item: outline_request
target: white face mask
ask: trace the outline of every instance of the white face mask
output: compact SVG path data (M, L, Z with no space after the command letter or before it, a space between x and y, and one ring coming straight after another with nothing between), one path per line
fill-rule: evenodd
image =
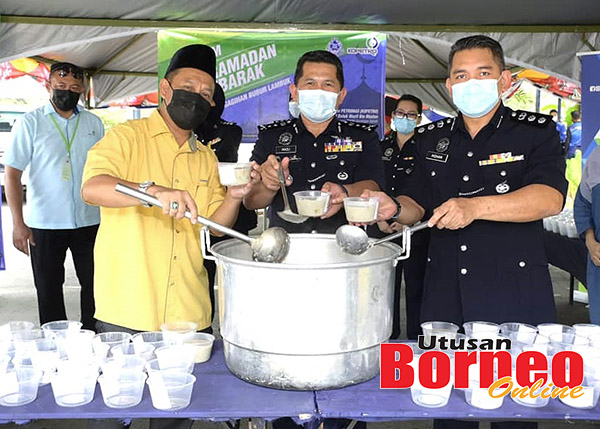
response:
M289 111L290 115L294 118L298 118L300 114L300 110L299 107L298 102L294 101L295 100L290 100L289 103Z
M299 101L298 103L300 112L310 121L316 123L322 123L328 120L334 116L336 112L336 108L338 93L317 89L315 90L298 90L299 97Z
M483 116L490 112L498 102L499 96L497 85L499 79L473 79L452 85L452 91L453 101L457 108L466 116L473 118L478 118Z

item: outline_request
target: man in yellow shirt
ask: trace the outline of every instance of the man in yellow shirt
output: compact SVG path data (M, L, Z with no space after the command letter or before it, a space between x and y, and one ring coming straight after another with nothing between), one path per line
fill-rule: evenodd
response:
M200 330L210 330L211 305L199 238L200 226L195 220L198 214L227 226L233 225L243 198L259 178L258 172L252 171L253 182L243 186L224 188L219 181L216 157L210 149L197 142L192 130L205 119L213 102L212 98L215 85L215 54L209 46L192 44L181 49L173 56L159 88L163 103L149 118L130 121L115 127L90 150L83 176L82 195L86 203L101 206L101 222L95 248L95 290L97 327L99 332L122 330L129 332L159 330L162 323L183 320L196 322ZM145 208L142 203L114 191L118 182L144 191L160 200L164 208ZM191 211L192 221L183 218L185 210Z

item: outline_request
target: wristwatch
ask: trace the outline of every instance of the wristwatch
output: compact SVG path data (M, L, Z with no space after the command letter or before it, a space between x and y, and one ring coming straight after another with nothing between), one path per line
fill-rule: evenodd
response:
M393 201L395 204L397 208L396 212L392 216L388 221L389 222L393 222L397 221L397 220L400 215L402 210L402 206L401 205L397 200L396 198L390 195L388 195Z
M151 181L145 181L141 183L140 183L138 188L139 190L140 191L147 194L148 189L152 186L155 185L155 182ZM145 207L152 207L152 205L144 202L144 203L141 204Z

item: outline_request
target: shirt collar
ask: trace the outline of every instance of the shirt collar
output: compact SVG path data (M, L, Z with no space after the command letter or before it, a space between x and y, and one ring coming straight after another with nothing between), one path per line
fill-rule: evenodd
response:
M55 109L53 105L49 100L44 107L43 112L44 116L48 116L53 113L55 113L59 116ZM79 114L80 110L79 110L78 106L75 106L72 117Z
M505 113L507 113L507 108L500 101L500 105L495 113L488 123L484 126L480 132L489 128L492 127L495 129L499 128L503 121L504 117L509 116ZM456 122L455 127L468 135L469 133L465 126L464 121L463 114L459 113L458 117L456 118Z
M329 123L327 127L318 137L322 135L328 134L333 135L341 135L342 133L340 121L337 118L337 116L334 116L330 123ZM309 132L301 118L302 117L296 118L296 125L299 133L305 132Z
M149 133L152 138L156 137L163 134L168 134L172 136L171 132L167 126L163 118L159 112L158 108L148 117L149 129ZM191 132L187 144L181 147L184 148L189 149L190 152L203 151L207 148L203 145L198 143L196 136L193 132Z

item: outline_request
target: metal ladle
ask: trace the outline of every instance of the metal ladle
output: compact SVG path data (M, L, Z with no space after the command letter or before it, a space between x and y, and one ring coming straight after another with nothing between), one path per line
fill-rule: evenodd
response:
M234 230L217 223L201 216L197 217L198 222L220 232L248 243L251 247L253 254L253 259L259 262L273 262L277 263L282 262L289 252L290 241L288 233L284 229L279 227L275 227L267 229L257 238L251 238ZM162 207L160 200L143 192L125 185L118 183L115 188L116 191L157 207ZM184 217L191 219L191 213L187 210Z
M359 255L364 253L372 247L392 240L403 235L405 231L400 231L375 241L369 241L369 238L366 232L362 229L356 226L350 225L343 225L336 230L336 241L338 245L344 252L355 255ZM424 222L411 227L407 231L410 235L416 232L428 228L428 222Z
M298 224L305 222L308 218L307 216L303 216L296 213L292 212L287 195L285 183L285 179L281 162L279 162L278 173L278 177L279 181L284 204L284 211L278 211L277 215L284 220L291 223Z

